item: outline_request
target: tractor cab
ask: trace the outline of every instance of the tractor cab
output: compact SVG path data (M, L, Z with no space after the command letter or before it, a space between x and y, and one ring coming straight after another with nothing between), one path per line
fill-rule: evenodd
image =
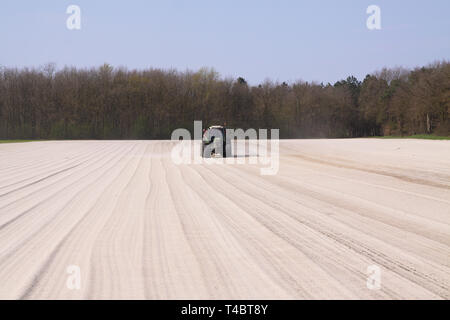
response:
M231 156L231 143L226 134L226 128L223 126L212 126L203 130L202 145L202 156L206 158L216 157L223 158Z

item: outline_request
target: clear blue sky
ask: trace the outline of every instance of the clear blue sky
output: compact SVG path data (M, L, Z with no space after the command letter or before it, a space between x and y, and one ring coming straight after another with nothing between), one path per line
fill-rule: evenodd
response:
M420 66L436 60L450 58L450 0L419 1L411 0L307 0L272 0L138 0L118 1L96 0L0 0L0 66L37 66L54 61L59 68L68 65L81 67L102 65L105 61L115 66L121 65L130 68L155 67L159 68L196 69L204 66L213 67L224 76L242 76L254 85L267 78L280 81L293 81L297 80L333 82L352 74L362 79L366 74L384 67L404 66L411 67ZM81 6L82 30L72 32L66 28L66 9L71 3ZM371 3L381 7L382 30L372 32L366 28L366 9Z

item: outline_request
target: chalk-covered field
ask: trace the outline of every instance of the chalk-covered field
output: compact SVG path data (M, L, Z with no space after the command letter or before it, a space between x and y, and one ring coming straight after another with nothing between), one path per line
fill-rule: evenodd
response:
M8 299L281 299L385 299L450 298L450 141L356 139L352 140L296 140L280 142L280 163L278 175L260 176L260 164L175 164L170 157L173 142L166 141L70 141L0 144L0 298ZM378 267L381 273L379 280L375 271Z

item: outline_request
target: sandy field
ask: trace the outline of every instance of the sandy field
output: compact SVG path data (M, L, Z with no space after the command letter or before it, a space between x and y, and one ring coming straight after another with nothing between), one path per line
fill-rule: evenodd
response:
M176 142L164 141L65 141L0 144L0 298L5 299L423 299L450 299L450 141L435 141L400 139L353 139L349 140L281 140L279 170L276 175L260 175L261 164L250 164L251 155L241 157L247 164L174 164L170 152Z

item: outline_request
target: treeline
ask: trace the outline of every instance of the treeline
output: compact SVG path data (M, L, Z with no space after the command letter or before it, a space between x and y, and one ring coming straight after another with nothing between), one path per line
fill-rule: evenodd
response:
M233 128L280 128L280 138L301 138L324 137L332 138L433 133L440 135L450 135L450 63L444 61L413 70L399 68L383 70L367 76L362 82L352 76L333 84L320 84L300 81L291 84L266 81L258 86L250 86L243 78L233 79L221 78L215 70L203 68L197 72L153 69L143 70L128 70L124 68L113 68L106 64L98 68L90 69L65 68L58 71L52 63L38 69L28 69L0 68L0 139L168 139L175 128L187 128L193 130L193 120L202 120L204 125L223 124Z

